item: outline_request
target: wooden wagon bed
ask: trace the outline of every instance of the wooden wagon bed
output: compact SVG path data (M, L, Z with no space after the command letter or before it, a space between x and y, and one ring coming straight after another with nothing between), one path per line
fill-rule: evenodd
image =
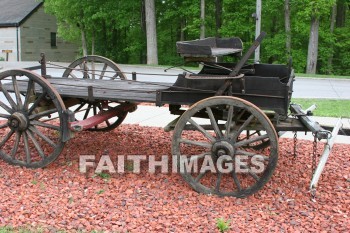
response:
M101 100L119 101L142 102L156 103L156 93L160 90L165 90L169 88L169 83L154 83L146 82L148 83L128 80L115 80L83 79L61 78L49 78L48 80L54 87L62 98L69 97L87 99L91 98ZM27 82L21 82L19 85L20 92L26 92L27 86ZM41 91L39 87L36 87L36 92L40 93Z

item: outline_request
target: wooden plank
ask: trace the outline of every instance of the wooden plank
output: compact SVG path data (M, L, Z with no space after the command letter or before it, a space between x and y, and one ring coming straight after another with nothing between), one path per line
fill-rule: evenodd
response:
M50 82L61 96L62 97L68 97L88 99L89 95L88 89L91 85L93 92L92 90L94 99L117 101L146 102L156 102L156 94L157 90L164 89L168 89L168 84L165 86L160 86L159 87L160 83L142 83L130 81L105 80L71 79L60 78L56 79L48 79ZM25 93L27 89L27 81L19 81L18 86L21 93ZM35 85L35 90L38 94L42 92L40 85ZM9 91L13 91L13 85L9 84L4 84Z
M128 90L132 89L143 90L151 90L166 89L172 86L168 83L162 83L158 82L153 83L149 82L143 82L128 80L101 80L83 79L61 78L52 78L48 79L48 81L55 86L65 86L86 87L91 86L94 88L117 89L121 89Z

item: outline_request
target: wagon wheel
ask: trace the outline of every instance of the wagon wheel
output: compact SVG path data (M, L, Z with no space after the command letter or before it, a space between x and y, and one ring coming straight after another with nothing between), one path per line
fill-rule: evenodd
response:
M63 77L72 78L98 79L107 80L125 80L126 76L121 71L117 64L110 60L106 58L99 56L94 55L90 55L78 59L71 63L68 67L63 74ZM98 101L91 101L79 99L80 102L78 106L70 109L76 113L76 120L83 120L87 118L91 114L96 115L100 111L104 111L121 104L117 102L105 101L96 100ZM127 112L124 112L118 116L112 118L90 129L92 131L108 131L113 129L119 126L123 121L127 115Z
M251 148L258 150L263 149L269 146L269 138L265 138L247 145L247 146L244 147ZM251 137L261 136L265 134L265 132L263 132L260 130L246 130L245 132L245 136L240 140L246 139L253 138Z
M52 86L44 79L34 73L24 70L8 70L0 74L0 157L10 164L33 168L45 167L56 159L61 152L64 146L63 137L63 112L65 109L62 99Z
M203 100L195 104L182 115L176 125L173 136L172 145L172 153L177 159L177 164L181 175L192 188L201 193L210 194L215 194L221 196L227 196L244 197L252 194L261 189L271 176L276 166L278 157L278 138L275 130L271 122L265 114L254 105L247 101L233 97L212 97ZM247 146L264 139L268 139L269 146L262 150ZM260 136L256 135L246 139L245 130L257 130L267 132Z

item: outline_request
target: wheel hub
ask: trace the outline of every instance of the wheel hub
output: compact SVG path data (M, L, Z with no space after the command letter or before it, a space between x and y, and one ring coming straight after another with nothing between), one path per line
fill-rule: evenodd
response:
M235 152L235 150L233 146L230 142L226 141L218 141L214 143L211 150L213 159L216 161L219 157L226 155L233 157Z
M29 121L28 119L23 113L19 112L16 112L12 114L8 121L8 126L12 128L13 129L20 131L23 131L27 129L29 125Z

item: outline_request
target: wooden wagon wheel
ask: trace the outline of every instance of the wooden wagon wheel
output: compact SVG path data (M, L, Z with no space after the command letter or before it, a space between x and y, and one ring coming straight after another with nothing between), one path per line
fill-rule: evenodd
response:
M89 55L78 59L71 63L68 67L63 74L63 77L72 78L78 78L106 80L123 80L127 79L126 77L117 64L110 60L101 56ZM121 103L116 102L95 100L97 101L90 101L79 98L80 104L77 106L70 109L76 113L76 120L83 120L87 118L89 114L96 115L100 111L107 110L120 104ZM112 118L90 129L92 131L108 131L113 129L119 126L127 116L127 112L124 112L120 115Z
M24 70L11 70L0 73L0 157L10 164L23 166L30 168L37 168L46 166L55 160L61 152L64 146L63 137L63 113L65 107L60 96L52 86L46 80L32 72Z
M278 138L275 130L271 122L266 115L250 102L234 97L211 97L198 102L186 111L180 118L175 128L172 143L172 153L177 159L177 163L180 174L192 188L201 193L225 196L245 197L252 194L261 189L271 176L276 166L278 157ZM268 139L268 146L262 150L247 146L255 142L258 142L264 139ZM245 138L245 130L258 130L265 133L260 136Z
M263 149L269 146L269 138L265 138L258 141L251 143L244 147L250 148L257 149L255 150ZM247 139L255 137L264 135L266 133L259 130L246 130L245 133L245 135L241 140Z

